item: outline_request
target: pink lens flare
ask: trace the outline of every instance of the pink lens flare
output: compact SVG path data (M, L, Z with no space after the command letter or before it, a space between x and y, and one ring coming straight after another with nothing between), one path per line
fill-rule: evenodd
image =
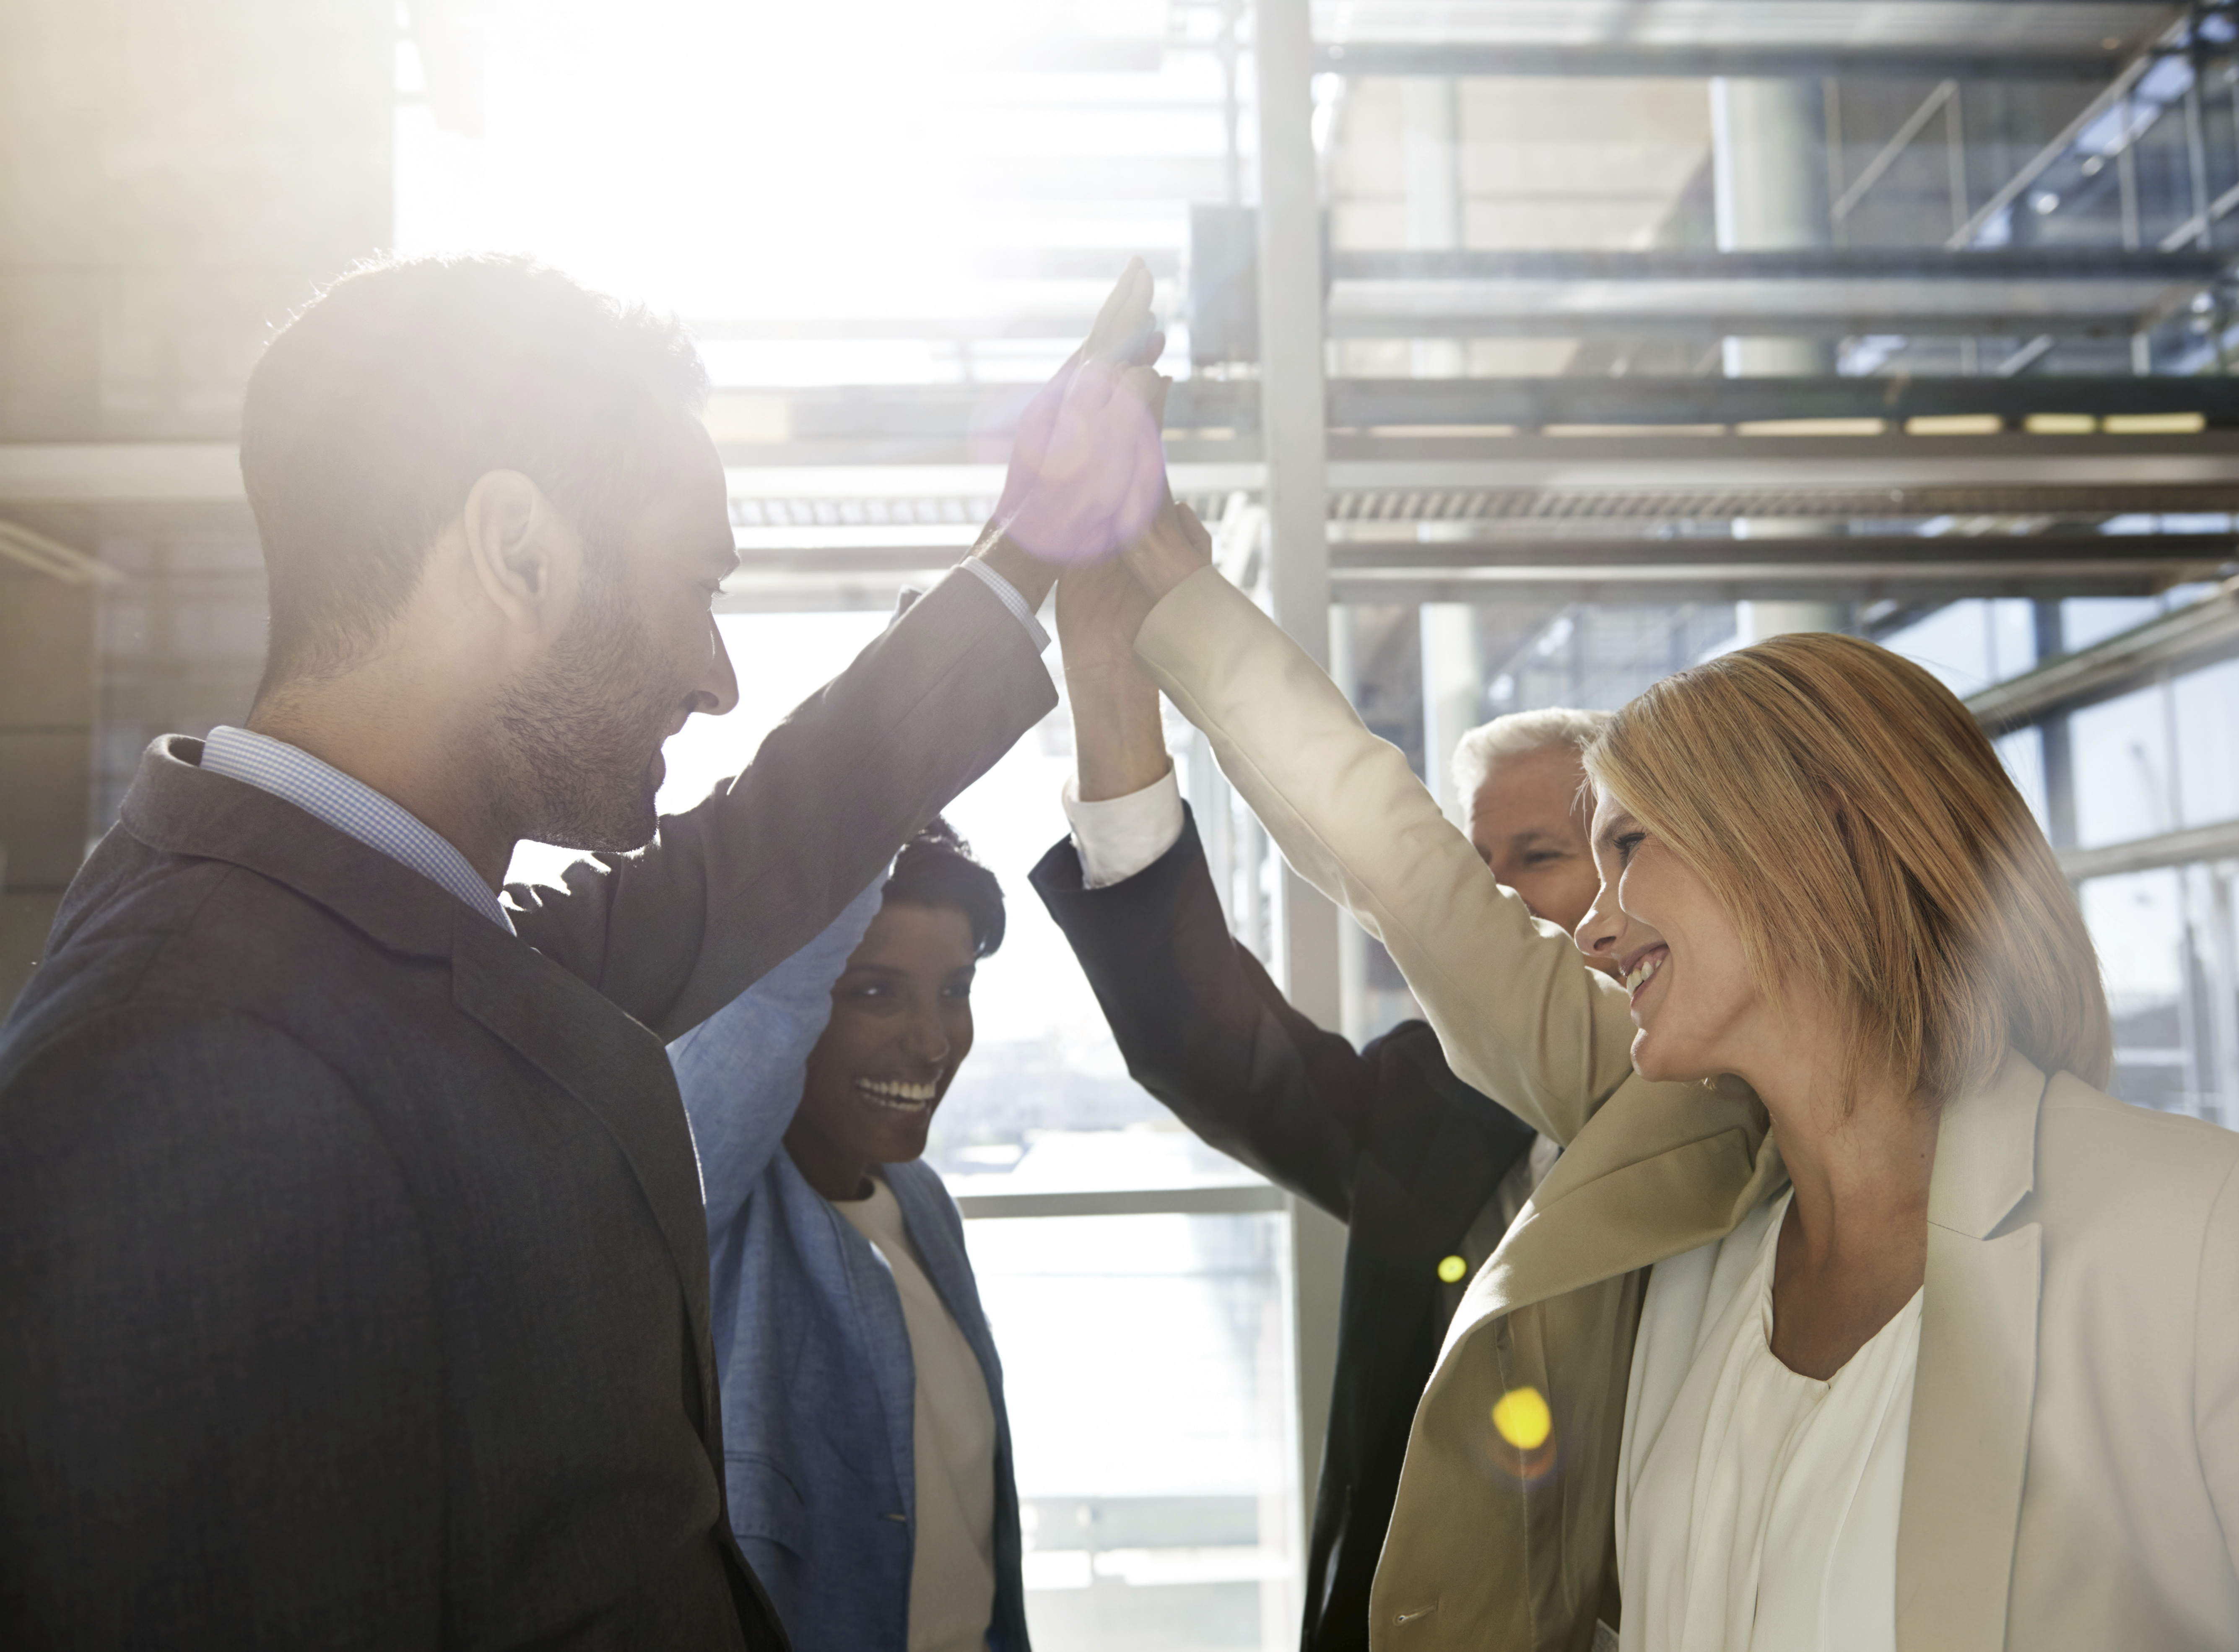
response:
M1066 566L1085 566L1109 558L1144 532L1165 501L1165 455L1156 415L1122 370L1095 360L1083 364L1051 425L1031 486L1005 526L1010 537L1039 560Z

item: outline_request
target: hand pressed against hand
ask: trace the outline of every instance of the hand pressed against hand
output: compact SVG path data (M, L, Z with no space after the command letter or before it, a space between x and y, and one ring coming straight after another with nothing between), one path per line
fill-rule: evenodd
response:
M1164 457L1159 430L1167 381L1150 366L1165 342L1150 319L1151 277L1139 260L1131 262L1080 352L1035 399L1022 419L997 520L1004 533L1032 555L1045 561L1077 565L1106 557L1140 530L1165 500Z
M1067 569L1057 583L1056 615L1069 707L1074 732L1077 796L1089 803L1127 796L1157 782L1171 767L1164 741L1157 687L1133 659L1133 640L1152 603L1148 594L1121 559Z
M1212 536L1189 507L1168 501L1119 557L1100 564L1067 569L1057 584L1056 614L1060 645L1067 673L1107 665L1133 667L1134 640L1145 618L1166 592L1211 561Z
M1132 259L1102 307L1088 336L1027 404L1020 419L1013 441L1005 485L994 514L998 523L1007 520L1021 508L1038 479L1065 396L1080 367L1093 357L1123 368L1154 364L1164 348L1165 337L1154 326L1150 309L1153 284L1146 265Z
M1210 533L1189 507L1173 503L1155 515L1143 532L1128 544L1119 561L1133 573L1152 607L1186 579L1211 564L1213 542ZM1131 648L1134 631L1128 632Z
M1134 671L1133 639L1154 600L1122 557L1066 570L1056 587L1055 615L1063 665L1067 674L1106 668Z

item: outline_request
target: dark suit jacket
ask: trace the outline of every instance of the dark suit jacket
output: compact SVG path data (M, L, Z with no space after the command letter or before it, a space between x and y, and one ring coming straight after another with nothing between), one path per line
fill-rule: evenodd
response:
M729 1536L708 1317L708 1266L696 1158L663 1045L814 935L924 822L1055 703L1048 674L1016 621L975 579L953 575L768 738L750 768L639 853L579 866L565 890L516 890L518 940L411 871L263 792L200 770L196 740L156 741L110 833L72 885L38 974L0 1031L0 1646L43 1648L776 1648L785 1642Z
M1231 937L1193 822L1160 860L1124 882L1089 892L1070 839L1055 846L1032 872L1033 883L1078 955L1134 1078L1201 1138L1349 1224L1337 1367L1308 1559L1302 1644L1312 1652L1350 1652L1368 1646L1368 1593L1390 1520L1412 1420L1452 1314L1437 1273L1533 1138L1531 1128L1452 1075L1427 1024L1410 1020L1359 1051L1292 1008L1249 951Z

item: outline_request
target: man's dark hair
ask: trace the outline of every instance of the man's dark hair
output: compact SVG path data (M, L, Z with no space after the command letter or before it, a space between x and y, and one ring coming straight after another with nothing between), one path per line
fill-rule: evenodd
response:
M975 957L985 958L1000 948L1006 931L1006 908L1002 891L996 877L973 856L968 843L942 818L938 816L902 846L885 890L881 906L897 903L957 910L964 914L972 927Z
M390 262L359 267L339 279L277 334L250 376L242 419L241 465L268 567L271 629L262 693L295 678L332 672L358 659L409 601L435 537L460 510L475 480L491 470L515 469L533 479L599 550L609 545L621 521L655 495L674 450L673 415L703 406L708 381L694 344L677 322L589 291L559 272L519 257L472 256Z

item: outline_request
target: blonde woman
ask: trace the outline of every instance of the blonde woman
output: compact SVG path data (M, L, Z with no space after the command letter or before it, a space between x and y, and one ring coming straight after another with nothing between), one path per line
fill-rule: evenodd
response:
M1418 1410L1370 1612L1377 1649L1757 1652L2232 1648L2239 1637L2239 1135L2116 1104L2102 1093L2111 1042L2092 948L2047 845L1979 731L1933 679L1870 645L1833 637L1784 637L1681 673L1625 710L1590 753L1603 892L1575 940L1533 921L1309 659L1206 563L1203 528L1173 511L1114 569L1077 577L1061 597L1126 637L1299 869L1386 943L1425 1007L1457 1072L1568 1148L1467 1293ZM1578 947L1620 964L1624 984L1582 966Z

